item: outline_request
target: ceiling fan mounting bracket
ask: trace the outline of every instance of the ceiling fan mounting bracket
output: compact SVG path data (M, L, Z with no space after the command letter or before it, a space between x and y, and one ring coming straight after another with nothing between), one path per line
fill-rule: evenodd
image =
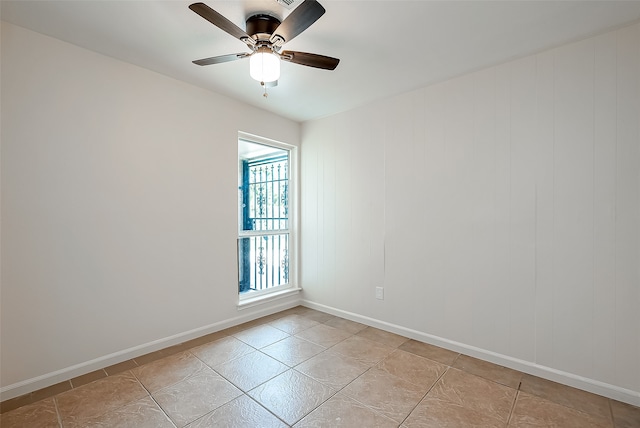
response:
M255 14L246 19L246 33L251 36L252 39L256 41L268 41L272 35L281 23L280 20L270 15L264 14Z

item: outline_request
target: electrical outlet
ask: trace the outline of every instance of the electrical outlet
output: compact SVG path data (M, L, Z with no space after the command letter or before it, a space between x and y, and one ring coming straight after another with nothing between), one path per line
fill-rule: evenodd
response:
M375 295L376 299L383 300L384 298L384 288L382 287L376 287L376 290Z

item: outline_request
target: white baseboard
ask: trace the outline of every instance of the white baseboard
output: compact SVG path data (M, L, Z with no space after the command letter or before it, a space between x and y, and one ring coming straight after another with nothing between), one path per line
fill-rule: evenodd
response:
M640 406L640 392L627 389L545 366L479 348L386 322L313 302L306 300L302 300L301 305L397 334L487 361L506 367L583 390L636 406Z
M300 304L299 300L276 304L270 304L268 308L262 309L253 308L242 310L242 315L160 339L110 354L88 361L0 388L0 401L8 400L85 374L100 369L178 344L265 316L291 308Z

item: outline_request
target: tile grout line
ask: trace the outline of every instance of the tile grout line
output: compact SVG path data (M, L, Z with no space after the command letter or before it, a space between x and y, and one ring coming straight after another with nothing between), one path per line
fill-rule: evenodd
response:
M520 383L517 390L516 389L516 394L510 411L506 426L508 427L511 422L516 405L517 402L519 397L520 392Z
M279 417L274 413L264 406L262 404L246 393L243 393L244 397L245 396L252 401L265 410L283 423L288 427L292 426L287 423ZM237 399L240 397L236 398Z
M380 363L382 361L394 352L400 350L400 345L396 346L393 351L372 365L366 370L358 376L336 391L336 393L331 398L336 395L373 369L377 367ZM430 391L433 387L448 370L451 367L447 366L447 370L440 375L414 407L398 426L402 425L411 413ZM395 422L398 422L372 408L368 405L358 400L357 398L347 395L348 398L362 405L366 408L379 415L387 418ZM365 330L363 329L358 332L352 333L350 337L359 337L363 339L366 339L374 343L386 346L391 346L384 343L369 339L358 334ZM327 348L323 353L337 345L335 344L331 347ZM338 355L345 357L347 356L337 352ZM345 338L344 340L337 343L340 343L350 338ZM390 373L391 376L398 377ZM315 410L321 406L317 406ZM411 354L413 355L420 356L415 354Z
M204 369L209 369L239 390L242 394L222 404L209 412L202 415L184 425L184 427L200 419L227 404L235 400L243 395L248 395L241 389L198 357L190 351L194 348L191 348L181 351L190 355L199 361L205 366L202 369L195 372L177 382L165 386L155 391L158 392L176 385L192 378L199 374ZM179 428L176 422L169 416L167 412L157 400L151 392L132 371L132 374L143 388L147 391L148 395L173 425ZM151 362L147 364L154 363ZM174 356L172 355L167 357Z
M125 403L120 406L116 407L106 410L102 413L88 417L88 419L92 419L100 417L105 415L111 412L116 411L125 407L126 406L144 399L145 397L140 397L129 402ZM151 393L147 389L131 370L127 370L120 373L129 372L140 386L147 392L147 396L152 398ZM68 392L73 390L100 380L105 378L100 378L87 384L81 385L79 387L57 394L53 397L56 404L56 410L57 408L57 397ZM164 411L160 406L160 408L164 413Z
M177 424L170 418L168 414L162 406L157 401L150 391L147 390L148 393L150 398L162 412L169 422L175 426L173 427L177 427Z
M381 360L375 363L362 373L340 388L335 390L335 393L333 394L326 400L317 406L306 415L302 418L295 423L297 423L312 413L325 403L345 389L351 384L364 375L377 365ZM375 413L381 415L381 414L376 411L366 404L359 401L355 398L348 395L345 396L350 399L360 404L369 409ZM304 373L297 370L295 370L299 373L311 379L324 385L325 384ZM330 349L337 345L336 343L332 346L327 348L319 354L326 352ZM336 352L339 356L343 357L352 358L338 352ZM350 337L353 337L357 335L357 333L352 333ZM333 389L330 385L329 388ZM349 339L347 338L342 341ZM291 368L294 370L296 368Z
M133 372L132 370L128 370L130 371L132 375L147 393L149 398L152 400L163 413L172 424L177 428L177 424L171 419L166 411L157 401L151 392Z
M219 364L222 365L231 362L255 352L261 352L260 349L255 348L252 346L247 344L232 336L228 336L235 339L252 348L253 350L241 355L234 357ZM203 363L206 366L222 377L226 380L230 382L227 378L217 371L214 367L210 365L205 361L190 350L187 350L187 352Z
M56 414L58 422L60 428L63 428L62 418L59 410L56 396L53 396L52 398L53 400L56 412Z
M301 417L301 418L290 425L285 421L280 418L248 394L248 391L243 393L243 394L273 415L279 420L283 422L287 426L292 426L299 422L306 417L315 411L329 400L339 393L344 387L333 392L328 398ZM285 364L288 368L288 370L293 370L297 373L310 379L314 381L319 382L310 376L300 371L295 369L295 367L316 356L325 352L332 347L336 345L335 344L330 347L323 347L324 349L319 353L299 363L294 366L289 366ZM294 334L289 333L286 331L280 330L290 335L287 337L298 337L294 335L296 334L316 326L312 326L305 329L299 331ZM261 385L273 379L272 378L251 389L257 388ZM274 358L264 353L260 348L256 350L272 358ZM305 339L299 338L309 343L316 344L310 341L306 341ZM320 325L325 323L318 323L315 325ZM266 323L270 325L272 323ZM279 327L271 326L277 328ZM277 374L274 378L278 376ZM274 342L278 343L279 341ZM278 361L282 363L281 361L277 360Z
M458 353L456 357L453 360L450 365L450 367L454 367L455 363L459 360L462 354Z
M573 403L562 403L553 398L543 395L539 393L527 391L521 391L536 398L570 410L579 413L588 417L597 419L601 420L605 419L602 415L589 412L588 410L578 408L570 404ZM609 409L611 405L611 399L606 398L609 403ZM612 422L612 428L615 424L611 421L608 422ZM597 396L600 397L607 398L602 396Z
M415 410L424 400L427 396L432 390L435 386L444 376L451 368L451 366L447 366L447 368L436 380L422 397L418 402L410 411L405 418L401 421L399 426L403 425L409 417Z
M611 426L615 428L616 427L615 420L613 413L612 404L611 399L608 399L608 404L611 421Z
M334 393L330 395L327 399L323 401L299 419L294 422L294 423L290 425L291 427L298 423L323 405L336 395L337 395L339 391L335 391ZM317 382L324 386L332 390L334 389L314 379L310 376L306 375L306 374L296 370L297 374L298 373L301 375L306 377L315 382ZM294 368L291 368L291 370L295 370ZM285 422L286 426L290 424L288 424Z
M156 390L156 393L174 386L184 381L191 379L199 374L204 370L208 368L212 370L215 373L221 375L196 356L188 351L182 351L188 354L202 363L204 367L202 367L187 376L176 381L172 383L166 385ZM136 379L141 386L146 390L150 397L154 394L147 388L145 386L140 378L133 373L133 370L129 370ZM180 354L175 354L164 358L169 358ZM152 364L152 362L147 364Z

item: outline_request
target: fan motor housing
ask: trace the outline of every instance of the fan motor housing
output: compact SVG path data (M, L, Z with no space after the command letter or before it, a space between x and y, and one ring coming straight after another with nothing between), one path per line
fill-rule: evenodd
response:
M280 20L272 16L265 14L257 14L249 17L246 21L246 33L256 40L268 40L276 29L281 24Z

